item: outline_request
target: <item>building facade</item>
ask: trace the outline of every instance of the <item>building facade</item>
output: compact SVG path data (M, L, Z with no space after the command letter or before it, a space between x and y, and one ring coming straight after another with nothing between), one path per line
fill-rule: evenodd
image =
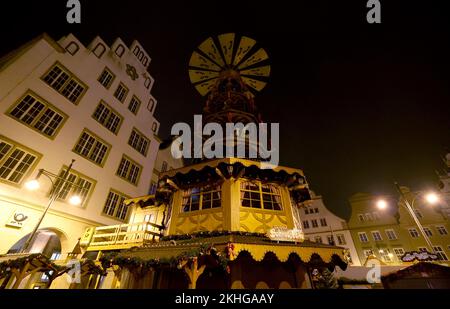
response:
M351 259L350 264L354 266L360 266L361 264L350 232L347 226L347 222L343 219L337 216L327 209L323 202L322 197L312 194L312 200L306 204L306 206L299 209L299 215L302 223L303 230L305 235L305 239L315 242L341 246L347 249Z
M110 47L98 36L86 48L72 33L56 41L44 34L0 59L0 237L0 253L18 252L40 217L52 191L59 190L59 195L41 224L40 229L31 247L31 252L64 253L70 251L88 226L119 224L128 220L128 208L121 202L128 198L147 194L151 183L151 177L160 141L156 138L160 124L153 115L157 104L151 93L154 80L148 73L150 57L136 40L129 47L118 37ZM31 192L25 189L26 181L35 177L41 168L57 177L40 177L40 189ZM72 159L76 160L67 178L74 186L63 185L57 176L63 176ZM81 205L75 206L68 203L73 194L81 198Z
M384 196L388 206L383 210L377 209L376 204L379 197L363 193L357 193L350 198L352 214L348 222L348 226L352 235L357 253L363 266L368 259L375 258L385 265L399 265L403 264L402 258L405 253L424 250L431 251L419 229L404 206L402 200L394 196ZM405 196L413 207L418 218L432 244L433 248L441 263L447 263L449 255L449 247L450 239L448 233L448 221L442 213L438 205L427 205L419 192L410 192L407 187L402 187Z

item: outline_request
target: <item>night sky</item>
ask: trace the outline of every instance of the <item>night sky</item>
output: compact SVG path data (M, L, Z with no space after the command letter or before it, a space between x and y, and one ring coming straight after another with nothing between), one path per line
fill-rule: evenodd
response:
M450 114L450 11L435 1L382 1L382 24L366 24L366 0L354 1L231 1L82 1L82 25L70 25L65 22L66 9L63 1L18 1L15 8L2 2L0 24L1 56L45 31L56 39L71 32L87 45L97 34L110 44L118 35L128 44L137 38L153 59L148 69L156 81L152 92L158 101L156 117L162 124L160 134L162 138L168 137L173 122L192 122L194 113L200 114L204 101L189 82L187 66L192 51L207 37L229 32L234 32L254 38L269 53L272 71L268 86L255 98L265 122L280 122L280 165L303 168L313 190L324 197L325 203L334 213L347 218L350 214L347 198L358 191L379 194L393 193L393 180L418 190L434 186L437 180L435 170L443 170L442 156L449 150Z

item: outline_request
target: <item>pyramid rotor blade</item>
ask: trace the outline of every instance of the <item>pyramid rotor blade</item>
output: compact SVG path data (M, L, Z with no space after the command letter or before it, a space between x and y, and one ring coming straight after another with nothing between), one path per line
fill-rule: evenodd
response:
M221 69L220 67L213 62L207 58L199 54L198 52L194 51L191 57L189 62L189 66L199 68L201 68L214 71L220 71Z
M224 55L226 64L229 65L232 63L233 50L235 38L235 34L233 33L226 33L228 34L223 34L218 36L218 37L223 55Z
M200 51L201 51L212 60L215 62L222 68L226 65L225 64L223 60L221 55L212 38L211 37L207 39L198 47Z
M260 48L260 49L248 58L242 63L238 66L238 69L244 69L255 64L268 59L269 58L267 53L264 49Z
M212 89L213 88L215 84L217 79L212 79L195 85L196 90L203 96L207 95Z
M244 83L257 91L261 91L266 85L268 83L261 81L246 77L242 77L242 79Z
M259 67L248 69L247 69L240 71L240 74L243 75L252 76L265 77L269 77L270 75L271 68L270 65L266 65L266 66Z
M234 66L238 65L256 43L256 41L250 38L243 36L240 41L233 63Z
M219 75L219 73L214 71L210 71L200 70L190 69L189 71L189 75L191 82L195 84L196 83L200 82L214 78L217 78Z

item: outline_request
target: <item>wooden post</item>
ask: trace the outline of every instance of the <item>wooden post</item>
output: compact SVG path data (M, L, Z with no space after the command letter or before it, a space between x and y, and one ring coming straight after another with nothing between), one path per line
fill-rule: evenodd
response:
M187 261L183 261L182 266L184 270L188 276L190 282L188 286L189 289L196 289L197 280L204 271L206 267L206 265L202 265L199 269L198 266L198 259L196 256L194 259L193 257L190 267L188 267L188 263Z

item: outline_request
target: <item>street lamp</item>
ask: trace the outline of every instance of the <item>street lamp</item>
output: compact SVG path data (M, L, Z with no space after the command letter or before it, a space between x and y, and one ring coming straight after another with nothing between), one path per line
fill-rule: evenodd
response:
M22 253L26 251L30 245L30 244L41 224L49 209L53 203L59 196L63 187L77 187L82 190L85 189L73 183L67 179L72 168L73 164L76 160L72 160L66 171L64 172L62 176L58 176L43 169L40 169L35 179L30 180L25 183L25 188L32 191L40 188L39 178L43 175L47 177L51 181L52 185L49 200L45 209L33 230L21 250ZM69 198L69 203L73 205L80 205L82 201L81 197L77 195L74 195ZM57 180L56 184L53 179Z
M409 203L397 182L396 181L395 185L401 197L403 203L400 205L403 205L411 216L419 229L431 251L431 253L435 253L434 248L428 236L425 232L423 227L414 211L414 203L417 199L417 197L422 196L425 192L420 192L416 194L411 203ZM439 198L437 194L430 192L425 194L425 200L430 204L434 204L438 202ZM387 202L384 200L378 200L376 204L379 209L383 210L387 208Z

